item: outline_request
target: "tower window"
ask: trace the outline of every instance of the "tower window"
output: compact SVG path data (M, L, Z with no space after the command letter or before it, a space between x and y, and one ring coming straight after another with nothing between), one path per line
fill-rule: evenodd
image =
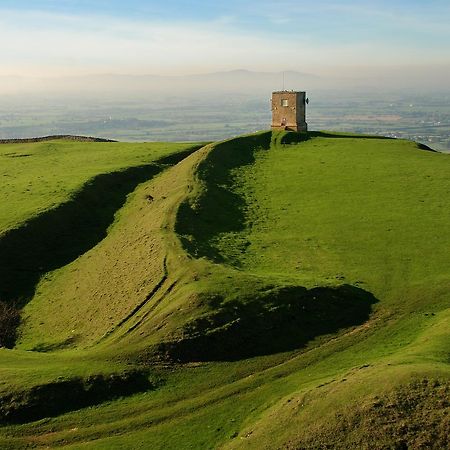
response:
M282 99L281 101L281 105L282 107L286 107L290 106L288 104L288 100L286 99Z

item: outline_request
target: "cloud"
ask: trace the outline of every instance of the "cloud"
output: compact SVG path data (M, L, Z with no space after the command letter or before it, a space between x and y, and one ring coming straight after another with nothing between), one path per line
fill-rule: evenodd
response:
M284 30L283 24L287 23L283 15L274 16L273 22L279 25L278 30L257 27L255 23L246 27L238 16L220 15L214 20L190 20L166 21L154 19L142 20L96 15L72 15L35 11L0 10L0 56L2 63L0 74L54 75L105 72L122 73L152 73L157 74L197 72L241 68L260 70L279 70L292 69L309 72L336 65L408 63L417 59L417 50L413 45L401 46L392 44L388 47L382 42L358 39L345 43L319 39L310 31L299 26L294 34L291 29ZM442 60L442 54L431 51L422 57L423 64Z

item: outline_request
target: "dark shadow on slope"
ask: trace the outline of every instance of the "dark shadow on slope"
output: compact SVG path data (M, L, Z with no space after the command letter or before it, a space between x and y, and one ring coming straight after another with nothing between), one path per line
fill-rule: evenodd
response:
M185 330L186 338L179 341L161 344L159 350L170 358L181 362L221 360L238 360L251 357L299 349L318 336L334 333L345 328L359 325L368 320L373 304L378 301L372 294L362 289L347 284L336 288L326 287L318 287L309 290L303 287L284 287L258 293L251 299L242 298L225 302L218 295L209 300L211 308L216 308L216 312L192 322Z
M0 300L0 347L6 347L8 348L14 345L17 337L17 330L20 324L20 309L16 307L15 303L7 303Z
M245 228L245 200L235 192L232 170L238 167L252 164L254 160L254 154L257 150L270 148L272 132L266 132L253 135L235 138L216 145L205 160L200 164L197 170L197 175L204 189L196 199L183 202L179 207L175 229L185 249L195 257L206 257L221 263L223 259L211 243L212 240L221 233L241 230Z
M0 423L8 424L15 423L25 423L83 408L121 397L129 396L136 393L153 390L157 387L157 383L151 380L148 373L135 370L119 374L101 375L93 375L86 378L77 377L65 379L42 385L35 386L30 389L6 394L0 397Z
M366 135L362 135L342 134L329 132L315 131L310 131L306 132L288 132L283 136L281 140L281 144L295 144L303 142L316 137L330 138L363 139L393 140L394 138L382 136Z
M11 230L0 236L0 299L5 302L15 302L19 306L23 306L33 296L36 286L43 274L68 264L100 242L106 236L108 227L113 223L115 212L123 206L129 193L133 191L137 185L150 179L172 164L180 161L199 147L194 147L189 150L167 157L148 165L130 168L122 171L99 175L86 184L71 200L28 221L19 228Z
M306 132L286 132L282 137L280 143L284 145L295 144L296 144L307 141L311 138L310 133Z
M186 158L197 150L198 150L208 144L204 144L198 145L194 145L186 150L179 152L163 157L156 161L157 164L172 165L174 165Z
M421 150L429 151L431 152L438 153L437 151L422 143L417 143L417 147Z
M366 139L385 140L395 140L395 138L388 137L384 136L370 135L358 134L352 135L354 134L344 134L336 133L321 131L310 131L308 133L309 137L313 137L336 138Z
M214 239L222 233L242 231L246 227L245 216L246 205L245 198L236 192L235 180L233 176L233 169L254 163L254 155L256 151L263 149L268 150L272 145L301 143L315 137L369 139L392 139L386 137L337 134L316 131L308 132L288 132L280 136L269 131L257 134L239 137L217 144L197 169L197 174L202 190L196 199L190 199L182 203L178 209L177 220L175 228L186 251L195 257L206 257L216 262L224 262L224 258L214 246ZM244 240L240 245L243 252L246 248L247 244Z

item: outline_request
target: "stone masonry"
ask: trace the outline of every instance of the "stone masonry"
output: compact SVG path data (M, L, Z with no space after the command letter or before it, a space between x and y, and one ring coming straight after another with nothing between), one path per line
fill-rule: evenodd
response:
M277 91L272 93L272 129L295 131L307 131L306 114L306 92L290 91Z

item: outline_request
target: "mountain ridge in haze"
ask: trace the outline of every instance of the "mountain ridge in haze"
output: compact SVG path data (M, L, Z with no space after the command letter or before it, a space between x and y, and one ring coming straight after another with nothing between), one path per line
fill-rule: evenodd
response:
M186 75L159 75L147 74L141 75L119 74L98 74L49 78L13 76L1 77L3 88L17 92L26 90L52 92L77 91L92 92L118 92L122 91L131 92L141 91L148 92L156 91L160 92L187 91L215 91L220 92L244 90L254 92L264 90L271 90L275 88L282 88L283 82L283 72L260 72L242 69ZM316 85L323 79L317 75L294 71L284 71L285 87L292 89L312 84Z

